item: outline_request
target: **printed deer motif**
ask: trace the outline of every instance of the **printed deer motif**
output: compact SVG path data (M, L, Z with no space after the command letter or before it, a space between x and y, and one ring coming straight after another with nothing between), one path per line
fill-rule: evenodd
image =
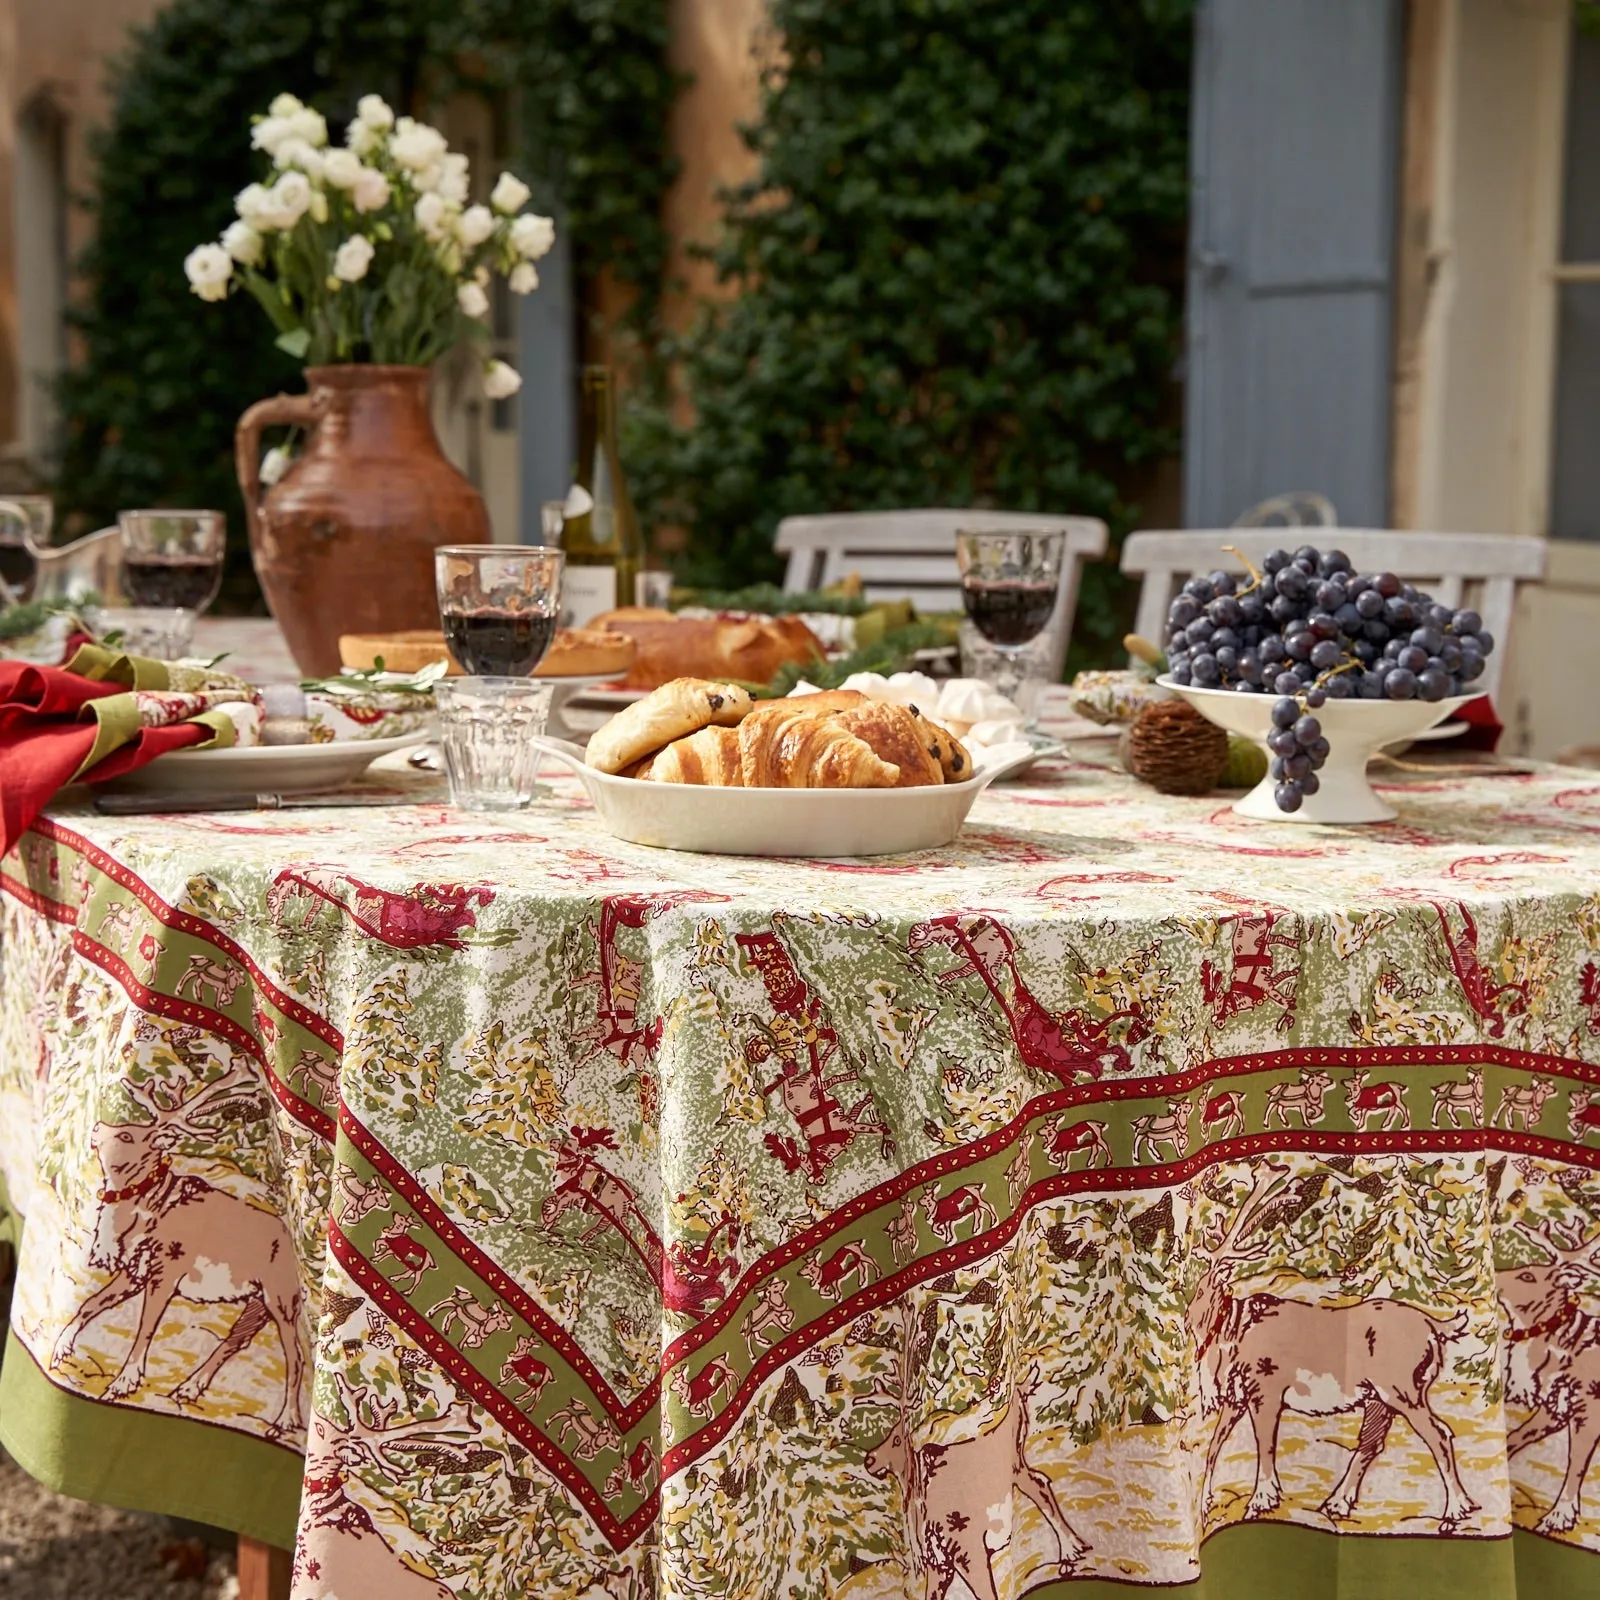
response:
M1276 965L1275 946L1298 952L1299 940L1293 935L1274 931L1279 914L1265 910L1260 915L1229 918L1233 971L1225 983L1220 969L1207 958L1202 961L1200 972L1203 997L1219 1027L1271 1000L1281 1008L1274 1030L1284 1033L1291 1031L1294 1025L1299 967L1279 969Z
M737 1375L725 1359L719 1356L714 1358L697 1374L691 1378L685 1365L680 1364L674 1370L667 1386L692 1416L707 1421L714 1413L717 1399L724 1395L730 1396L737 1391Z
M1458 1476L1451 1430L1435 1412L1429 1391L1445 1369L1445 1346L1467 1330L1465 1310L1444 1321L1400 1301L1371 1299L1345 1306L1317 1305L1264 1293L1239 1294L1235 1288L1235 1269L1261 1252L1261 1245L1247 1242L1290 1181L1288 1167L1266 1162L1229 1226L1210 1241L1186 1314L1199 1368L1203 1411L1220 1413L1201 1479L1208 1511L1216 1502L1215 1471L1224 1446L1241 1419L1249 1418L1257 1446L1255 1481L1247 1515L1262 1517L1280 1505L1282 1493L1277 1464L1278 1436L1284 1409L1319 1417L1359 1409L1363 1415L1358 1440L1339 1483L1322 1503L1322 1511L1336 1521L1352 1517L1365 1475L1384 1448L1395 1415L1406 1419L1429 1451L1445 1489L1440 1523L1449 1531L1477 1509Z
M913 926L908 937L908 950L913 956L934 945L946 946L962 958L958 965L938 975L937 982L948 985L972 976L979 978L1005 1018L1019 1056L1026 1067L1056 1078L1063 1086L1100 1079L1106 1070L1128 1071L1132 1063L1129 1051L1150 1036L1150 1024L1139 1004L1098 1018L1087 1012L1050 1013L1035 997L1020 974L1012 936L991 917L947 914ZM1114 1029L1121 1023L1124 1043L1114 1038Z
M913 1259L916 1255L919 1236L917 1219L918 1199L915 1190L902 1194L899 1215L888 1222L886 1230L895 1264L900 1265Z
M1502 1089L1501 1100L1492 1120L1494 1126L1502 1126L1508 1129L1514 1129L1517 1117L1521 1118L1523 1131L1529 1131L1541 1121L1544 1103L1556 1093L1557 1085L1550 1080L1534 1076L1527 1085L1508 1085Z
M198 1403L224 1366L270 1324L277 1333L285 1365L284 1395L269 1424L274 1434L298 1434L303 1425L304 1351L301 1328L302 1292L280 1219L197 1176L178 1174L168 1156L184 1136L213 1141L217 1132L194 1119L239 1089L248 1068L234 1067L178 1105L164 1105L127 1083L128 1093L154 1114L149 1123L98 1123L93 1139L104 1178L89 1261L110 1273L108 1281L81 1305L54 1345L50 1365L58 1369L73 1355L82 1333L102 1315L131 1299L138 1299L138 1326L119 1372L100 1397L108 1402L128 1398L142 1386L150 1349L174 1296L205 1304L235 1304L241 1308L229 1332L171 1394L179 1403Z
M1567 1458L1563 1481L1552 1504L1536 1526L1539 1533L1568 1533L1580 1519L1582 1485L1600 1443L1600 1319L1582 1310L1570 1293L1579 1287L1592 1288L1600 1271L1600 1234L1585 1244L1580 1223L1576 1241L1560 1237L1548 1223L1536 1230L1519 1224L1517 1230L1539 1247L1543 1261L1495 1271L1497 1295L1509 1327L1505 1337L1508 1399L1531 1408L1529 1416L1507 1437L1508 1457L1560 1431L1566 1434Z
M847 1280L853 1279L856 1291L877 1280L880 1274L876 1263L860 1241L850 1241L824 1259L815 1251L802 1263L801 1272L817 1293L834 1302L838 1302L844 1293Z
M670 902L633 897L609 897L602 901L596 936L599 968L574 980L572 987L598 986L596 1019L575 1037L584 1059L605 1051L626 1066L652 1061L658 1051L664 1028L664 1018L657 1016L641 1023L638 1009L643 987L644 967L617 949L618 929L642 929L648 920L660 914Z
M619 1495L625 1487L638 1494L643 1494L654 1481L657 1463L652 1441L645 1437L613 1470L606 1480L603 1491L609 1498Z
M542 1224L549 1230L570 1210L578 1210L593 1220L579 1238L579 1244L588 1244L608 1228L614 1230L642 1261L653 1280L660 1282L663 1269L663 1252L659 1236L639 1206L634 1190L599 1162L596 1151L616 1149L615 1135L609 1127L574 1128L557 1152L556 1186L540 1206Z
M999 1600L995 1560L1011 1542L1014 1527L1009 1513L1015 1497L1028 1501L1040 1515L1056 1544L1056 1572L1066 1577L1090 1548L1069 1523L1048 1476L1028 1460L1031 1400L1042 1384L1036 1364L1011 1390L1005 1410L979 1435L946 1444L918 1443L914 1433L916 1380L925 1367L932 1334L907 1311L897 1386L876 1385L854 1403L887 1407L897 1419L881 1442L862 1462L871 1475L896 1482L907 1519L913 1575L922 1574L924 1600L940 1600L952 1593L958 1575L977 1600Z
M1445 907L1437 902L1430 902L1437 916L1445 957L1470 1007L1485 1023L1491 1038L1503 1039L1508 1019L1525 1014L1530 1002L1528 982L1496 983L1480 959L1478 929L1469 909L1458 901L1457 908L1463 921L1460 938L1453 935Z
M575 1399L548 1419L547 1430L554 1432L558 1444L564 1447L570 1431L574 1439L573 1456L580 1460L592 1460L602 1452L616 1452L620 1445L620 1437L608 1420L596 1419L582 1400Z
M1243 1130L1245 1123L1243 1092L1229 1090L1208 1096L1203 1105L1202 1122L1206 1135L1223 1138L1237 1137Z
M393 1282L406 1294L414 1293L423 1276L435 1269L435 1263L428 1249L411 1231L418 1221L408 1213L396 1210L374 1244L373 1264L383 1260L393 1260L401 1270Z
M467 1288L458 1285L425 1314L431 1319L443 1313L438 1325L440 1334L449 1335L455 1326L461 1329L460 1345L466 1349L478 1349L496 1332L509 1331L512 1326L512 1317L497 1300L486 1308Z
M954 1244L957 1225L968 1220L972 1223L969 1239L995 1226L998 1215L987 1202L980 1184L967 1184L941 1196L937 1184L930 1184L922 1192L922 1208L933 1235L946 1245Z
M310 866L280 871L265 895L268 911L275 922L286 926L292 901L307 901L302 926L308 929L326 904L347 915L367 935L399 950L435 947L465 950L465 933L476 928L476 910L488 906L494 899L494 889L453 884L421 884L402 892L392 892L370 885L334 868Z
M1569 1091L1568 1112L1569 1137L1581 1143L1585 1142L1589 1134L1600 1131L1600 1091L1574 1089Z
M1114 1159L1106 1135L1106 1123L1090 1119L1070 1126L1059 1127L1044 1138L1043 1149L1048 1159L1061 1171L1070 1171L1073 1157L1082 1153L1086 1157L1084 1170L1097 1167L1109 1167Z
M513 1382L521 1387L522 1393L514 1397L523 1410L530 1411L536 1406L544 1389L554 1378L553 1370L535 1354L541 1343L536 1337L529 1335L518 1336L511 1353L502 1365L499 1376L501 1385L509 1391Z
M1451 1080L1432 1086L1433 1106L1431 1124L1435 1127L1440 1126L1442 1116L1448 1115L1452 1126L1462 1127L1461 1117L1466 1116L1465 1126L1478 1127L1483 1125L1484 1109L1483 1068L1476 1067L1468 1069L1465 1081Z
M1374 1117L1382 1117L1381 1131L1410 1128L1411 1124L1403 1085L1392 1081L1367 1084L1368 1072L1366 1068L1357 1068L1344 1083L1348 1117L1361 1131L1367 1132Z
M1298 1113L1304 1129L1323 1120L1325 1096L1334 1083L1332 1077L1320 1069L1302 1069L1296 1083L1274 1083L1267 1091L1267 1105L1264 1126L1270 1128L1275 1116L1283 1128L1289 1128L1289 1113Z
M698 1244L676 1239L667 1249L661 1280L663 1303L669 1310L698 1317L706 1314L724 1299L738 1277L739 1265L735 1254L740 1232L739 1223L730 1213L724 1213ZM717 1248L718 1235L726 1233L727 1254Z
M753 1359L784 1334L792 1330L794 1323L794 1313L788 1303L787 1292L781 1279L772 1276L762 1283L756 1294L755 1301L741 1322L741 1332Z
M400 1423L363 1388L355 1391L341 1374L334 1376L350 1420L345 1425L324 1414L313 1415L300 1532L293 1559L294 1586L323 1595L381 1593L385 1600L451 1600L451 1590L402 1561L366 1510L346 1490L360 1472L376 1467L389 1476L396 1470L395 1456L437 1456L457 1469L488 1459L504 1461L498 1452L485 1450L468 1402L459 1399L434 1418Z
M376 1176L362 1183L350 1167L342 1165L336 1171L334 1187L338 1202L336 1210L337 1219L344 1227L353 1226L384 1205L388 1197L388 1191L382 1180Z
M763 1098L776 1092L801 1132L801 1140L769 1132L763 1137L766 1148L789 1172L802 1171L812 1183L819 1183L858 1134L878 1132L885 1160L894 1153L890 1129L877 1113L870 1092L846 1109L835 1093L840 1085L859 1079L857 1066L830 1073L826 1067L839 1048L838 1035L824 1019L820 998L812 993L781 942L771 933L735 936L744 959L759 972L775 1017L772 1028L745 1041L745 1059L756 1068L776 1059L780 1074L763 1087Z
M221 1010L231 1004L237 991L246 982L247 972L241 967L201 954L190 956L186 968L176 983L174 994L181 999L189 991L197 1005L206 1005L206 991L211 993L210 1009Z
M1187 1152L1192 1106L1191 1098L1168 1099L1166 1115L1147 1113L1133 1118L1130 1125L1133 1135L1132 1155L1135 1162L1141 1161L1141 1150L1145 1151L1152 1162L1160 1161L1161 1145L1169 1145L1174 1160L1181 1159Z

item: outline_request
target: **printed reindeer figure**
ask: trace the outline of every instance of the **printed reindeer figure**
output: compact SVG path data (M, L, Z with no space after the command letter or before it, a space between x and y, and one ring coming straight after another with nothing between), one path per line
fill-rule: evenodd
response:
M1273 947L1283 947L1298 953L1299 939L1293 935L1274 931L1280 914L1265 910L1258 915L1233 917L1224 920L1230 931L1232 973L1225 983L1220 969L1208 959L1202 960L1200 972L1203 998L1218 1026L1226 1025L1240 1015L1272 1001L1282 1009L1274 1025L1276 1032L1287 1033L1294 1027L1299 967L1278 969Z
M667 1387L691 1415L702 1420L709 1420L714 1414L718 1398L724 1395L731 1396L737 1392L738 1376L724 1358L719 1356L712 1359L701 1371L691 1378L685 1363L675 1367Z
M292 902L307 901L301 927L310 928L323 908L330 905L347 915L367 935L395 949L443 948L465 950L465 934L476 928L476 911L492 903L495 891L486 887L469 887L458 884L421 884L402 892L389 891L365 883L333 867L310 865L279 871L266 893L268 913L279 926L287 926Z
M820 1001L799 974L788 952L772 932L735 936L745 960L759 972L775 1017L770 1029L747 1040L744 1055L754 1067L777 1059L780 1074L763 1087L763 1097L777 1093L800 1130L803 1143L790 1136L767 1132L764 1146L790 1172L802 1171L810 1182L818 1184L858 1134L879 1133L885 1160L894 1153L890 1130L877 1113L869 1091L847 1110L836 1095L839 1085L858 1080L859 1068L851 1066L829 1074L826 1067L840 1047L837 1032L825 1022Z
M915 925L908 936L908 950L914 956L933 945L946 946L962 958L958 965L939 974L936 981L945 986L969 977L979 977L1004 1017L1021 1060L1030 1069L1056 1078L1064 1086L1100 1079L1107 1069L1123 1073L1131 1067L1130 1051L1150 1036L1150 1024L1139 1004L1098 1017L1080 1011L1050 1012L1037 1000L1021 976L1011 935L990 916L947 914ZM1125 1024L1123 1044L1112 1036L1117 1024Z
M1467 1126L1476 1128L1483 1125L1484 1109L1483 1068L1473 1067L1468 1069L1465 1081L1447 1080L1432 1087L1433 1106L1431 1122L1434 1127L1440 1126L1442 1116L1448 1116L1453 1127L1463 1127L1461 1119L1465 1115Z
M95 1320L131 1299L138 1302L138 1324L120 1370L99 1398L110 1401L129 1398L143 1385L148 1354L173 1299L241 1307L229 1331L202 1362L171 1391L172 1399L193 1405L204 1396L222 1367L270 1325L277 1332L284 1363L284 1392L269 1425L275 1435L298 1435L303 1425L304 1351L301 1326L302 1292L280 1219L198 1176L177 1173L168 1158L175 1144L185 1136L213 1142L217 1131L194 1120L239 1090L249 1068L233 1067L182 1102L161 1101L124 1080L129 1095L153 1114L147 1123L97 1123L93 1138L104 1179L89 1262L109 1272L108 1281L82 1304L56 1341L49 1364L57 1370L73 1355L80 1337Z
M1592 1289L1600 1275L1600 1233L1585 1243L1580 1222L1575 1240L1559 1237L1548 1222L1536 1230L1519 1223L1516 1230L1539 1248L1543 1261L1495 1271L1497 1296L1510 1328L1505 1334L1507 1398L1531 1408L1529 1416L1507 1437L1508 1457L1562 1431L1566 1436L1566 1467L1555 1500L1537 1524L1538 1533L1568 1533L1580 1519L1582 1486L1600 1441L1600 1319L1582 1309L1569 1292L1581 1286Z
M1307 1129L1323 1120L1325 1096L1334 1083L1332 1077L1320 1069L1302 1069L1296 1083L1275 1082L1267 1091L1267 1108L1263 1127L1271 1128L1275 1116L1285 1130L1290 1126L1289 1115L1292 1111L1300 1116L1303 1128Z
M795 1314L788 1302L786 1286L781 1278L771 1277L763 1282L756 1293L754 1302L741 1322L740 1330L753 1360L768 1346L793 1329Z
M1215 1471L1224 1447L1239 1422L1248 1416L1257 1446L1255 1481L1246 1516L1263 1517L1278 1506L1283 1498L1276 1459L1283 1410L1321 1417L1361 1409L1359 1438L1340 1481L1322 1503L1321 1511L1335 1521L1352 1517L1365 1475L1383 1449L1396 1414L1409 1423L1431 1455L1444 1487L1441 1531L1452 1531L1476 1509L1459 1476L1451 1430L1435 1412L1429 1391L1444 1370L1446 1345L1466 1332L1467 1312L1440 1321L1414 1306L1394 1300L1371 1299L1344 1306L1318 1305L1264 1293L1240 1295L1233 1288L1236 1268L1262 1250L1249 1239L1271 1220L1275 1202L1291 1185L1288 1166L1265 1162L1229 1225L1209 1241L1185 1318L1195 1345L1203 1411L1219 1415L1202 1474L1202 1492L1208 1512L1216 1505Z
M1470 1007L1486 1024L1489 1035L1496 1040L1504 1037L1508 1019L1525 1014L1530 1002L1528 982L1496 983L1480 959L1478 929L1468 907L1456 902L1463 924L1459 939L1453 935L1445 907L1437 902L1430 902L1437 916L1445 957Z
M1202 1124L1207 1137L1226 1138L1238 1137L1245 1125L1244 1097L1241 1091L1230 1090L1208 1095L1203 1104Z
M881 1442L863 1458L868 1473L897 1483L906 1520L913 1575L922 1574L925 1600L941 1600L952 1593L958 1575L976 1600L1000 1600L994 1562L1011 1538L1016 1496L1035 1507L1055 1541L1057 1575L1067 1577L1090 1548L1070 1524L1047 1475L1029 1462L1030 1403L1043 1381L1036 1363L1010 1391L1006 1408L982 1434L946 1444L916 1442L916 1378L924 1371L933 1336L928 1322L914 1316L907 1305L903 1309L904 1337L895 1388L878 1384L855 1400L856 1406L886 1406L897 1419ZM990 1536L1001 1536L997 1548L991 1548Z
M1107 1125L1103 1122L1091 1119L1068 1126L1059 1127L1044 1138L1043 1147L1046 1157L1062 1172L1070 1171L1073 1157L1082 1153L1086 1158L1085 1169L1112 1166L1113 1155L1106 1137Z
M1164 1144L1171 1148L1173 1160L1180 1160L1187 1152L1193 1101L1186 1097L1179 1099L1168 1099L1166 1115L1150 1113L1133 1118L1130 1125L1133 1136L1132 1155L1135 1162L1141 1160L1141 1150L1148 1152L1148 1159L1153 1162L1160 1160L1160 1146Z
M545 1229L551 1229L568 1211L576 1210L593 1219L577 1241L586 1245L608 1229L615 1231L640 1258L653 1280L661 1281L664 1257L659 1236L641 1209L633 1189L599 1162L597 1151L617 1149L615 1135L609 1127L573 1127L557 1153L556 1186L541 1204L540 1217Z
M1529 1131L1541 1121L1544 1104L1557 1092L1557 1085L1551 1080L1535 1076L1525 1085L1507 1085L1502 1090L1501 1099L1492 1120L1493 1125L1512 1129L1520 1117L1523 1131Z
M1365 1067L1353 1070L1344 1085L1348 1118L1363 1132L1367 1132L1374 1117L1382 1117L1381 1131L1411 1128L1411 1123L1403 1085L1392 1081L1367 1084L1368 1071Z

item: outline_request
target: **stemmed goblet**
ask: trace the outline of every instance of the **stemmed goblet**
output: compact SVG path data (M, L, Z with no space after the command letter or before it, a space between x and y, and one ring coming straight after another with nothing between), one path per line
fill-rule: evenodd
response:
M995 688L1015 701L1023 678L1021 652L1046 629L1055 611L1063 576L1067 535L1062 531L1012 532L974 530L957 532L956 548L964 609L976 628L995 649L1002 665Z

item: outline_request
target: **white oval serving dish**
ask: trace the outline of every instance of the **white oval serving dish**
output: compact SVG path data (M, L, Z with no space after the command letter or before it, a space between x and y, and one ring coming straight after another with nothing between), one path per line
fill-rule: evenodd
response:
M172 792L195 791L218 794L259 793L286 794L336 788L357 779L372 762L385 755L424 744L433 736L425 730L381 739L338 741L318 744L236 747L208 750L177 750L161 756L148 764L103 785L113 791Z
M1008 768L983 771L963 783L899 789L746 789L656 783L606 774L588 766L578 745L543 737L536 744L576 772L607 831L626 841L656 847L713 854L824 859L897 854L945 846L955 839L977 797Z

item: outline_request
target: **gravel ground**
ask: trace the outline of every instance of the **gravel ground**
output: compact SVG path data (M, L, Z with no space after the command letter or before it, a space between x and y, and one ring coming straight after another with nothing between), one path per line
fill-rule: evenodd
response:
M122 1511L57 1496L34 1481L0 1451L0 1595L9 1600L235 1600L238 1592L234 1554L165 1519Z

